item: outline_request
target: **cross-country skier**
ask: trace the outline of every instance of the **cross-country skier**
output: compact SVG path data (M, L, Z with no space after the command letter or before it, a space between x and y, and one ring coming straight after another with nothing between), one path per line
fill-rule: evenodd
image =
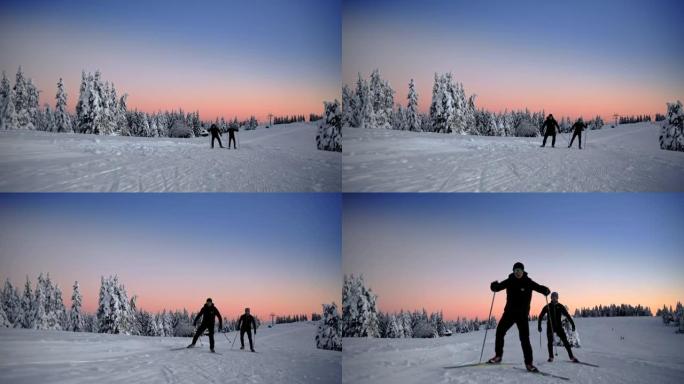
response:
M552 135L552 147L555 147L556 132L559 128L559 126L552 114L549 114L544 122L542 126L544 133L544 138L541 147L545 147L546 142L548 137Z
M238 128L234 126L230 126L228 129L229 137L228 149L230 149L231 145L230 147L231 140L233 143L234 150L235 149L237 149L236 143L235 132L237 132L239 130Z
M237 327L240 331L241 350L245 349L244 348L244 334L247 333L249 341L251 351L255 352L253 345L252 335L251 331L253 325L254 331L255 336L257 327L256 322L254 318L250 313L250 308L245 308L244 314L240 316Z
M194 327L201 316L202 320L199 327L196 331L191 344L186 348L193 348L197 340L207 329L209 333L210 348L211 352L214 352L214 333L215 317L219 318L219 330L222 329L222 318L218 309L214 306L211 298L207 298L206 302L193 321L193 325Z
M572 127L573 131L573 135L568 146L570 149L575 138L576 137L578 137L579 147L579 149L582 149L582 131L586 129L588 127L587 126L584 122L582 117L580 117L573 125Z
M547 333L549 357L547 361L552 362L554 358L553 355L553 333L555 332L559 337L568 353L570 360L574 362L579 362L573 355L572 350L562 326L561 315L565 316L571 324L573 332L575 331L575 325L571 317L564 306L557 301L559 296L557 292L553 292L551 295L551 302L541 310L538 319L538 331L542 333L542 321L544 316L548 314L547 319Z
M211 147L213 150L214 146L214 140L218 140L218 142L220 146L220 148L224 148L222 145L220 137L221 133L217 125L216 124L212 124L209 130L211 134Z
M533 364L533 352L529 338L529 324L528 320L532 295L532 291L536 291L546 296L551 292L546 286L540 285L530 279L524 269L524 265L520 262L516 262L513 267L513 273L510 274L507 279L501 282L495 281L491 283L490 288L494 293L505 289L507 294L507 299L503 314L497 326L496 332L495 351L495 356L488 361L488 363L500 363L502 359L505 335L512 325L516 324L523 351L525 364L528 371L537 372L538 370Z

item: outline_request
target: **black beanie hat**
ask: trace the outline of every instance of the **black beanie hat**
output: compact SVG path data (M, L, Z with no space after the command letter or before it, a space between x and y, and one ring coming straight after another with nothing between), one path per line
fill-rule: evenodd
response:
M513 267L513 270L518 269L518 268L523 270L524 272L524 267L523 263L519 262L516 262Z
M206 302L212 302L212 299L211 298L207 298Z

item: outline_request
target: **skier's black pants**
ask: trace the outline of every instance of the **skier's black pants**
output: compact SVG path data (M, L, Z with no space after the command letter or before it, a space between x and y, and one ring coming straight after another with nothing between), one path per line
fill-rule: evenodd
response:
M552 147L555 147L556 135L555 131L552 133L547 132L544 137L542 146L545 146L546 144L547 138L550 136L552 136Z
M533 360L533 353L529 338L529 329L528 314L515 314L504 311L500 321L497 326L496 332L495 351L496 356L503 356L504 338L507 332L514 323L518 329L519 336L523 351L525 364L532 364Z
M565 333L563 327L555 327L554 331L559 337L568 353L569 358L572 359L573 355L571 347L568 341ZM553 359L553 335L552 328L547 325L547 336L549 357Z
M576 136L577 138L578 136L579 147L581 150L582 142L582 136L581 131L579 132L574 132L570 142L569 145L570 148Z
M221 140L219 136L212 136L211 147L212 148L214 148L214 140L218 140L218 142L220 147L223 148Z
M203 334L205 330L209 330L209 334L208 335L210 343L210 349L214 349L214 334L213 325L210 326L205 324L201 324L197 330L194 336L192 341L192 345L194 345L199 337Z
M249 330L240 330L240 339L242 348L244 348L244 334L247 333L250 346L250 349L254 349L253 347L253 343L251 329Z
M235 136L231 134L229 136L228 148L230 149L231 145L230 144L232 140L233 146L236 150L236 143Z

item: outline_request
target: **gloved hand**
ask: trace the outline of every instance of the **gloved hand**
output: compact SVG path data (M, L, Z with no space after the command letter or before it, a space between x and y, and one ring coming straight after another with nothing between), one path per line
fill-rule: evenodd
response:
M544 290L543 294L546 296L548 296L551 292L549 288L544 286L544 288L543 286Z
M499 282L497 281L493 281L490 285L490 289L493 291L495 291L499 284Z
M538 325L538 332L540 332L541 334L542 330L542 326L540 325Z

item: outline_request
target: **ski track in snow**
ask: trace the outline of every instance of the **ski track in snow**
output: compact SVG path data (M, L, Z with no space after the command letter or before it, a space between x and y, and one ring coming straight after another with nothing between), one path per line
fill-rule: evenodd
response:
M660 150L658 140L661 126L651 123L620 125L616 128L605 127L588 133L588 147L580 151L575 141L572 149L567 149L569 134L557 135L556 148L540 147L542 138L489 137L417 133L389 130L345 128L342 167L342 187L344 192L545 192L684 191L684 153Z
M316 323L305 323L277 325L270 329L263 327L259 329L256 341L257 354L239 350L239 340L236 340L234 350L229 349L236 332L227 333L229 340L219 333L215 335L217 354L210 354L208 347L208 337L202 337L203 346L198 342L196 348L172 351L171 348L183 347L190 343L190 338L175 338L147 337L14 329L0 329L0 383L34 383L38 382L57 383L288 383L333 383L341 381L341 353L315 349L315 339Z
M684 335L675 334L676 328L663 325L661 318L575 318L583 346L573 351L580 361L597 364L599 368L570 363L565 349L558 346L558 355L553 363L546 362L547 356L545 336L540 350L536 321L530 323L530 340L533 348L535 364L541 371L567 377L574 383L622 383L626 384L649 383L678 383L684 375L684 359L681 354L684 344ZM451 366L478 362L484 335L485 330L435 339L387 339L343 338L343 383L560 383L565 381L554 378L539 376L517 370L509 365L444 369ZM503 363L513 363L524 369L522 352L515 325L507 332L504 349ZM487 335L483 362L494 355L494 333L491 329Z
M210 137L187 139L120 137L26 131L0 131L0 191L5 192L274 192L336 192L341 189L340 172L341 154L316 149L315 138L317 131L317 123L295 123L239 132L241 148L237 151L210 147ZM228 136L222 135L222 143L227 146Z

